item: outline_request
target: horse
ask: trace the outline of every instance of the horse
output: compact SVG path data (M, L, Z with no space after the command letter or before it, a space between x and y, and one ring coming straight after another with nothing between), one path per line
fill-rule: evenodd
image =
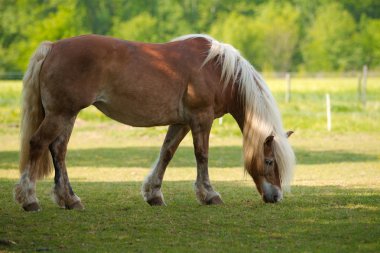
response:
M53 191L54 198L59 207L69 209L83 209L84 205L71 187L65 162L67 147L77 114L84 108L93 105L111 119L135 127L169 126L157 161L143 183L141 192L144 199L149 205L166 205L161 189L164 173L179 145L188 132L192 134L197 173L194 186L196 197L201 205L223 204L221 195L215 191L209 179L208 164L209 137L213 120L229 113L236 121L242 133L244 164L245 169L252 178L261 197L266 203L275 203L282 200L284 191L289 189L295 163L295 155L288 141L291 131L285 132L282 125L281 115L274 99L264 79L246 59L234 47L203 34L191 34L176 38L169 42L157 44L127 41L102 35L85 35L64 39L54 42L43 42L36 50L30 61L23 80L21 122L20 126L21 138L19 167L20 171L20 179L14 190L15 199L25 211L39 211L40 207L36 194L36 182L49 174L52 170L52 163L55 171Z

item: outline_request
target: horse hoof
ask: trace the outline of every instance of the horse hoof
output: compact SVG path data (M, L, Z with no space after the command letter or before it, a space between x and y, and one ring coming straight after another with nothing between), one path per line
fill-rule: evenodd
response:
M28 204L24 206L23 207L24 210L28 212L36 212L41 210L39 204L37 202L33 202L33 203Z
M219 195L213 197L207 201L206 202L207 205L215 205L224 204L224 203Z
M152 206L166 206L166 205L162 198L160 197L155 197L149 200L147 200L147 203Z
M66 209L71 210L75 209L76 210L84 210L84 205L79 201L77 202L76 202L68 206L66 206Z

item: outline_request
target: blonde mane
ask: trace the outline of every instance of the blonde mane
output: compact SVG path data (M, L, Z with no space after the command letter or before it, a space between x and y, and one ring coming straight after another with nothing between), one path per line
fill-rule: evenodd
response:
M191 34L176 38L173 41L183 40L202 37L210 42L210 48L207 56L203 64L204 65L212 59L216 59L222 70L222 74L221 78L226 86L231 81L239 86L239 91L245 105L245 118L243 134L243 142L245 165L247 172L252 175L254 167L259 170L264 168L264 154L263 149L266 138L272 134L274 137L274 153L281 179L282 187L286 190L290 190L290 185L293 175L293 171L295 163L295 158L294 153L289 143L281 121L281 116L276 103L266 83L262 77L249 62L240 55L239 51L230 45L219 42L208 35L198 34Z

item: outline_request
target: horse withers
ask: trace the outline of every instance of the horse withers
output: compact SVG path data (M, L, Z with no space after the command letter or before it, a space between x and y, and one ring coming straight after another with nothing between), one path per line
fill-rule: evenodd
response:
M187 35L163 44L156 44L133 42L97 35L85 35L61 40L53 43L47 42L42 43L31 59L23 81L20 164L21 179L15 188L15 198L26 211L36 211L40 209L36 193L36 181L50 174L52 162L55 173L53 194L58 205L63 208L72 209L84 209L80 199L75 193L70 184L65 162L67 146L77 114L84 108L93 105L109 117L122 123L137 127L145 127L170 125L157 162L143 183L142 192L145 201L152 205L165 205L161 187L164 173L178 146L187 133L191 131L197 165L197 175L195 183L196 197L201 204L222 204L221 196L213 188L210 182L208 171L208 155L210 130L214 119L229 113L233 116L242 131L245 169L252 177L260 194L265 202L277 202L282 199L283 189L289 187L295 160L293 151L287 139L291 132L285 133L276 103L264 80L251 64L241 56L237 50L230 45L222 43L206 35Z

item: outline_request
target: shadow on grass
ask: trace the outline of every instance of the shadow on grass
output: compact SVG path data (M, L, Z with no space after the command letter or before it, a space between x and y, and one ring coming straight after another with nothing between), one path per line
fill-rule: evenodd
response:
M376 155L356 153L344 151L333 151L329 150L323 151L311 151L303 149L295 149L297 160L297 164L325 164L330 163L353 162L358 162L377 161L378 157Z
M159 153L160 147L126 147L124 148L114 148L74 149L68 151L67 162L68 166L105 167L145 167L149 168L153 164ZM343 151L310 151L302 149L295 149L298 164L321 164L347 162L356 162L375 161L379 158L375 155L355 153ZM216 146L210 147L209 162L210 167L226 168L243 166L242 157L242 147L238 146ZM180 147L176 153L170 165L173 167L195 167L195 161L192 147ZM14 151L2 151L0 154L0 169L17 169L18 153Z
M341 252L376 251L379 247L380 227L379 204L380 191L372 189L354 189L331 186L316 187L312 186L294 186L291 194L286 196L280 204L264 204L252 186L246 186L240 182L217 182L213 185L222 194L225 204L220 206L201 206L196 202L192 187L193 182L187 181L165 182L163 191L168 206L151 208L143 201L139 193L140 189L140 182L100 182L94 183L74 182L73 187L86 205L86 210L82 212L61 210L52 203L49 196L52 183L43 181L38 184L38 193L43 209L40 213L25 213L12 200L13 181L0 179L0 238L14 240L17 244L10 247L0 246L0 250L25 251L76 251L80 249L87 251L107 252L134 251L144 252L167 251L218 252L250 252L254 249L267 252L286 252L313 251L317 248L321 252Z

